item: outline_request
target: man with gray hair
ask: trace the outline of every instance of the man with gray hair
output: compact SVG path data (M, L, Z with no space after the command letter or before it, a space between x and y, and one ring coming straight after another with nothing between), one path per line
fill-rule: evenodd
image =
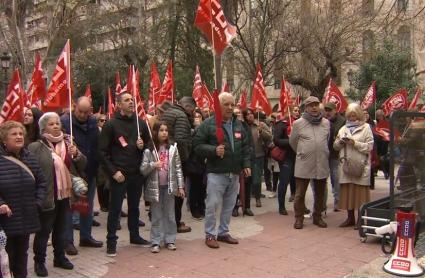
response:
M317 97L311 96L304 101L305 111L299 119L294 122L289 139L289 144L296 154L295 169L296 190L294 204L295 220L294 229L302 229L303 225L305 206L305 196L310 180L314 180L312 184L314 191L314 201L313 224L323 228L327 227L321 216L321 212L323 211L326 180L329 175L329 165L328 161L329 153L328 143L330 131L330 124L328 120L324 118L319 107L320 102Z
M192 135L191 130L193 119L193 114L196 107L196 104L193 98L188 96L184 96L179 100L178 104L169 107L164 113L160 119L164 121L167 124L170 141L176 142L182 165L184 178L187 178L187 171L186 166L192 146ZM175 196L175 215L177 227L177 231L180 233L190 232L191 228L181 221L182 215L182 208L184 200L182 197Z
M205 120L199 127L193 141L194 151L201 157L206 158L207 164L207 195L206 202L205 221L206 245L211 248L219 248L218 240L230 244L238 244L238 240L232 237L229 233L229 225L232 212L235 205L237 195L239 191L239 174L242 170L246 176L251 176L251 170L250 154L248 142L248 136L240 121L233 115L234 103L234 98L230 93L222 92L219 97L222 116L222 126L216 127L216 115ZM222 128L224 135L224 141L219 145L216 135L216 128ZM221 205L220 223L218 229L216 233L216 213Z

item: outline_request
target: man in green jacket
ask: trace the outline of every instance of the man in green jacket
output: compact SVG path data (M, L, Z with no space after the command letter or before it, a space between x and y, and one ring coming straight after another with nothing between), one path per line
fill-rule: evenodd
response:
M243 170L246 176L251 176L250 154L246 132L241 123L233 114L233 110L235 105L233 96L230 93L222 92L219 97L223 121L222 126L224 137L224 142L219 145L216 136L216 131L215 116L209 118L203 122L193 140L193 146L196 153L201 157L206 158L207 164L207 193L205 217L205 221L206 245L211 248L220 248L217 241L221 241L230 244L236 244L239 242L229 234L229 226L231 215L239 188L239 173ZM220 224L216 233L216 213L220 204L222 204L220 219Z

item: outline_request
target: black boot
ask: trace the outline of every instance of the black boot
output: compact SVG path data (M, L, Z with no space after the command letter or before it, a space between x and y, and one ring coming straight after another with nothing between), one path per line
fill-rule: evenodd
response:
M34 267L34 271L38 277L47 277L48 275L48 271L44 263L35 262Z

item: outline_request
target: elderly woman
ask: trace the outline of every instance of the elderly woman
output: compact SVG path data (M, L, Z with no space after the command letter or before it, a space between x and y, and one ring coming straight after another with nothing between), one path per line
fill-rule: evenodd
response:
M27 264L29 241L30 234L35 232L40 229L40 224L38 215L38 211L41 207L46 194L46 184L45 179L36 159L24 146L25 129L22 124L14 121L9 121L0 125L0 138L1 142L0 149L0 224L7 236L7 241L6 250L8 254L10 262L10 269L14 277L27 277Z
M344 227L355 226L355 222L354 210L358 210L363 203L370 201L370 176L371 160L370 155L374 142L372 131L368 123L365 122L365 117L361 107L357 104L353 103L348 106L345 114L346 118L346 123L339 131L334 144L334 149L339 151L340 162L339 167L339 172L341 189L340 194L340 208L347 210L348 217L339 227ZM357 169L344 169L344 160L355 162L355 167L360 167L359 171L354 171ZM355 172L359 172L356 176Z
M64 248L64 236L66 224L67 214L70 208L70 200L72 187L70 171L75 175L84 169L86 162L86 158L78 150L75 145L71 145L69 141L70 137L62 133L59 115L53 112L47 112L39 119L39 126L41 139L29 145L29 149L36 155L47 181L47 195L44 201L40 215L41 230L35 234L33 248L35 265L34 270L37 275L41 277L47 276L48 272L45 265L47 242L52 231L52 242L54 250L54 266L66 269L73 269L73 264L65 257Z

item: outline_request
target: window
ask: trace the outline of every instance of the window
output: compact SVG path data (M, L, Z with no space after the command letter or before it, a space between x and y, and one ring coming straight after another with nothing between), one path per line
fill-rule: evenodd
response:
M364 60L368 60L371 58L372 58L375 46L375 42L374 33L370 30L368 30L363 33L362 51L363 57Z
M404 25L399 28L397 36L398 36L398 40L400 48L405 51L410 51L411 45L411 37L410 30L408 26Z
M397 2L397 11L400 12L406 12L406 11L408 7L408 2L410 1L406 0L396 0Z
M274 83L274 89L281 89L281 81L279 77L275 76Z

